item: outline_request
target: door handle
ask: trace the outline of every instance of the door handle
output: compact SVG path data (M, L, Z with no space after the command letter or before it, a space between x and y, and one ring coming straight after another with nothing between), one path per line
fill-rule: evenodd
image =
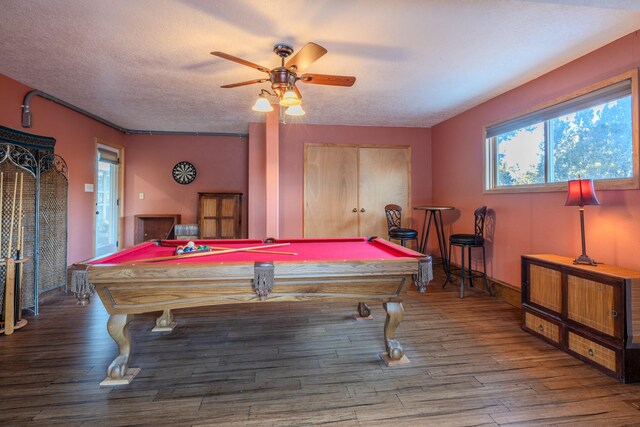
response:
M353 208L352 212L355 213L357 212L357 208Z
M365 209L364 208L360 208L362 209L359 211L364 213L365 211Z
M97 214L95 215L99 215L100 212L98 211L94 212Z

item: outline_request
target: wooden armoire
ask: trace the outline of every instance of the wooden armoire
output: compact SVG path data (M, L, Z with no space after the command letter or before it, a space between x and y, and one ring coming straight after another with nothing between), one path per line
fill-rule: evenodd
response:
M309 238L371 236L388 237L386 219L384 209L385 205L392 203L400 205L403 209L403 224L411 225L410 190L410 169L411 155L409 146L380 146L317 144L305 144L304 179L304 236Z
M204 192L198 194L198 227L200 239L237 239L242 238L241 213L242 213L242 193L216 193Z

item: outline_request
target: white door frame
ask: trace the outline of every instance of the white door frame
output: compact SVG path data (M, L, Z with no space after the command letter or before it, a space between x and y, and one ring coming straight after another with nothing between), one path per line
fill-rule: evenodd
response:
M95 150L95 178L93 224L93 248L95 256L105 255L105 254L116 251L122 248L123 244L123 208L124 158L124 147L104 141L96 137ZM118 162L117 175L114 179L113 184L117 191L117 197L113 217L113 226L116 227L116 240L115 245L108 250L99 251L97 247L97 232L98 228L96 211L97 212L99 178L99 149L105 150L117 154Z

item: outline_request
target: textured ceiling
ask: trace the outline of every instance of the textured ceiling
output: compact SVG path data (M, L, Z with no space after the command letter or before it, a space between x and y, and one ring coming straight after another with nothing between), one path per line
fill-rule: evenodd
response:
M2 0L0 34L0 73L59 98L126 128L142 130L245 133L249 122L264 119L249 109L261 88L269 88L267 83L222 90L221 85L264 77L257 70L209 55L209 51L222 51L270 68L278 65L279 59L271 50L276 42L287 42L297 50L310 40L328 48L328 53L304 71L311 73L350 75L358 77L352 88L299 84L307 115L291 122L326 124L429 127L640 28L640 0L404 0L384 1L362 0L106 0Z

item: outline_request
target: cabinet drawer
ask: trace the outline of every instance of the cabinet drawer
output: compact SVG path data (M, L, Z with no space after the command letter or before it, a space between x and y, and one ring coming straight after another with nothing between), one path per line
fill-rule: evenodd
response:
M584 359L615 373L619 365L620 351L615 350L598 343L592 340L577 334L570 330L567 332L567 349Z
M535 334L543 337L555 344L557 346L561 346L561 337L562 337L560 325L528 310L526 307L523 306L524 314L523 324L524 328Z

